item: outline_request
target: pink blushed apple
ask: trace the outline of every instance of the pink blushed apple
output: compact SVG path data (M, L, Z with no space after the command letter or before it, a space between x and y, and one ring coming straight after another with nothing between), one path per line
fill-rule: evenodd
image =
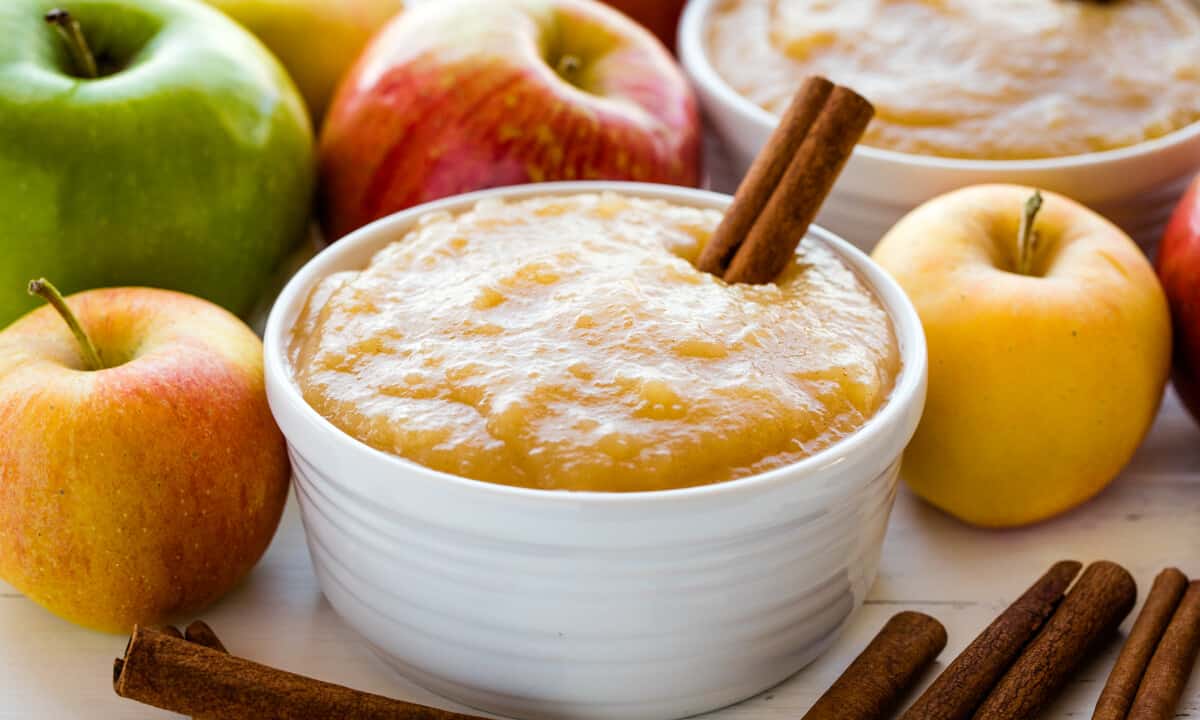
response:
M377 218L426 201L482 188L554 180L618 179L696 186L700 181L700 124L695 97L671 55L649 32L615 10L593 0L449 0L415 6L395 19L376 37L343 82L326 121L320 141L323 218L329 236L335 239Z
M125 632L135 623L155 623L208 604L225 594L258 561L275 532L287 494L289 471L285 443L270 414L265 396L260 341L240 320L209 302L173 292L147 289L108 289L81 293L66 300L100 359L93 364L62 318L49 306L36 309L0 333L0 576L46 608L75 623L104 631Z
M1194 418L1200 421L1200 176L1198 176L1180 202L1167 228L1157 259L1157 270L1170 304L1175 338L1174 348L1173 379L1177 391Z

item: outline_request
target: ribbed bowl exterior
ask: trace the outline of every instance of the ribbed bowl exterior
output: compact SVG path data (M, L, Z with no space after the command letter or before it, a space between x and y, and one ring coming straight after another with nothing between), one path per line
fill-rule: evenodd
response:
M487 484L444 475L369 448L339 431L304 403L287 367L289 331L312 285L331 272L362 267L376 250L402 234L424 211L464 209L483 197L617 191L707 207L725 207L729 196L661 185L565 183L483 192L397 214L338 242L295 275L273 309L265 337L268 394L275 417L289 442L296 488L314 568L323 592L339 615L400 673L449 698L508 717L566 720L683 717L729 705L778 683L821 654L861 603L874 578L896 488L898 463L923 410L926 378L925 344L915 312L898 287L864 255L817 227L811 233L843 256L876 292L896 327L904 365L891 399L861 430L808 460L750 478L698 488L654 493L554 493Z
M827 505L748 527L739 507L712 513L713 537L675 545L563 547L549 538L541 543L499 540L443 525L417 508L385 508L352 492L293 448L296 486L312 558L322 590L337 612L403 674L447 697L492 712L518 718L679 718L733 703L778 683L820 655L862 601L873 580L888 516L896 490L896 462L858 488L831 498ZM781 485L773 502L795 503L789 485ZM612 537L629 534L628 523L613 520Z
M970 185L1001 183L1019 184L1060 193L1091 207L1125 230L1150 256L1155 252L1173 207L1200 166L1200 122L1166 136L1128 148L1080 156L1022 161L963 160L911 155L859 145L824 205L816 222L865 251L870 251L890 228L908 212L936 196ZM680 25L679 57L697 92L708 120L723 140L736 171L744 172L766 143L778 120L771 114L736 93L713 69L705 51L704 31L714 0L690 0Z

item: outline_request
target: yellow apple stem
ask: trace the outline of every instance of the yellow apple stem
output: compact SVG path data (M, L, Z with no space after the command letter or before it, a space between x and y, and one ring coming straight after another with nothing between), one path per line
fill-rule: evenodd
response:
M1043 204L1043 198L1039 190L1035 190L1033 195L1026 201L1019 228L1018 237L1018 273L1024 275L1031 275L1035 254L1038 248L1038 235L1034 229L1036 218Z
M93 79L99 77L99 70L93 53L83 33L79 22L72 17L69 12L63 9L52 9L44 17L45 21L56 29L58 33L63 39L71 54L77 69L85 78Z
M30 281L28 291L30 295L42 297L61 315L77 340L86 369L93 371L101 370L105 368L97 349L56 287L45 278Z

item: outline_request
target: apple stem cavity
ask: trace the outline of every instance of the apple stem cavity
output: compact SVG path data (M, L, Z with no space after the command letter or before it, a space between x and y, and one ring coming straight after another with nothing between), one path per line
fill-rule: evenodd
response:
M77 72L87 79L94 79L99 77L99 70L95 57L85 37L79 22L73 18L69 12L60 8L51 10L44 15L45 22L53 26L63 39L74 61Z
M1033 194L1025 203L1018 233L1018 262L1017 273L1024 275L1031 275L1035 256L1038 246L1038 234L1034 229L1037 216L1043 205L1043 198L1039 190L1035 190Z
M81 354L86 370L97 371L105 368L97 349L56 287L44 278L29 281L28 290L30 295L41 297L57 311L67 324L79 345Z
M563 54L560 58L555 69L559 75L573 84L575 76L582 67L582 61L578 56L571 54Z

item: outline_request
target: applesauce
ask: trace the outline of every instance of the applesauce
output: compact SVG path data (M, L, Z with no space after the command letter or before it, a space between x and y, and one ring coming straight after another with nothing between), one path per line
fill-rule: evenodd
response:
M863 142L868 145L914 154L994 160L1060 157L1129 146L1158 137L1200 120L1200 7L1192 0L1116 0L1108 3L1064 0L717 0L706 30L707 53L715 69L737 92L774 113L781 113L805 77L816 73L851 87L872 101L878 112Z
M720 212L607 193L481 202L463 214L429 213L416 228L378 252L365 270L332 275L314 289L293 332L289 358L305 401L335 425L370 446L446 473L490 482L553 490L648 491L716 483L768 470L808 457L858 429L885 404L900 369L900 353L889 316L866 286L830 248L807 240L776 285L730 285L692 265L722 216Z

